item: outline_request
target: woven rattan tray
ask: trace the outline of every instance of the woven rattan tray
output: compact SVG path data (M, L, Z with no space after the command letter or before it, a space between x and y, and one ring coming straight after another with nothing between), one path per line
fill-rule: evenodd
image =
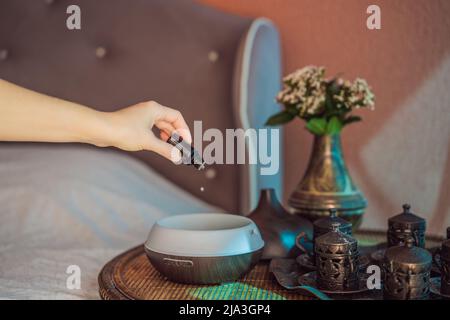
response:
M307 299L307 297L289 291L280 287L269 272L269 264L264 262L260 263L240 281L226 284L212 286L179 284L167 280L155 270L149 262L141 245L126 252L113 259L104 267L99 276L100 295L102 299L139 299L157 300L178 299L182 300L213 299L217 300L224 299L259 299L263 300L302 299Z
M278 284L273 275L269 271L269 263L262 261L256 267L240 280L235 282L212 286L179 284L167 280L152 267L146 256L142 245L127 251L113 259L104 266L98 277L100 297L103 299L148 300L226 300L300 300L311 299L311 297L285 289ZM361 246L372 246L385 241L385 232L362 231L355 234ZM437 246L442 239L438 237L427 237L427 246Z

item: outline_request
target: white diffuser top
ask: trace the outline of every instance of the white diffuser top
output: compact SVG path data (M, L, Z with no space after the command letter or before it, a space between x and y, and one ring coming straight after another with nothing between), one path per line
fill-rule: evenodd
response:
M252 220L242 216L230 214L208 213L203 213L199 214L189 214L173 216L161 219L155 223L150 232L147 240L145 244L146 248L157 253L180 256L203 257L212 257L238 255L256 251L264 247L264 242L257 227Z

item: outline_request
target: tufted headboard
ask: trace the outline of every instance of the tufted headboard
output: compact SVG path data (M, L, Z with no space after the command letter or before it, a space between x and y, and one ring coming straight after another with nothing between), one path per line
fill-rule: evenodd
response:
M152 100L180 109L192 129L194 120L203 120L203 129L217 128L224 132L226 128L249 127L261 127L268 116L278 110L274 98L279 87L280 71L280 54L277 31L271 23L263 18L254 20L220 12L193 2L180 0L0 0L0 78L43 93L84 104L103 111L110 111L145 100ZM210 203L232 212L247 212L256 205L258 190L262 187L275 187L281 197L281 173L268 177L260 177L254 165L212 165L205 171L200 173L187 166L177 166L149 152L139 152L134 155L186 190ZM68 30L66 26L67 7L74 4L81 8L81 30Z

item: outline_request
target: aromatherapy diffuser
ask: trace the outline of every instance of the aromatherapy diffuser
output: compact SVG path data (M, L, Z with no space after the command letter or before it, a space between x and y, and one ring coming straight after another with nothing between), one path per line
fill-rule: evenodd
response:
M242 216L229 214L204 213L202 214L190 214L167 217L156 222L152 228L145 244L145 251L151 263L158 271L169 279L176 282L196 284L208 284L228 282L236 280L252 268L259 260L263 250L264 244L257 226L249 219Z

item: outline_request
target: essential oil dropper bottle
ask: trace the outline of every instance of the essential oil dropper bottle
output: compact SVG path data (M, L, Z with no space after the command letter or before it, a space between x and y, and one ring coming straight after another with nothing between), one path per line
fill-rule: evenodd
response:
M184 141L182 137L178 134L173 132L166 142L177 148L181 152L182 160L182 164L192 165L198 170L203 170L205 167L205 162L201 155L194 148L192 145Z

